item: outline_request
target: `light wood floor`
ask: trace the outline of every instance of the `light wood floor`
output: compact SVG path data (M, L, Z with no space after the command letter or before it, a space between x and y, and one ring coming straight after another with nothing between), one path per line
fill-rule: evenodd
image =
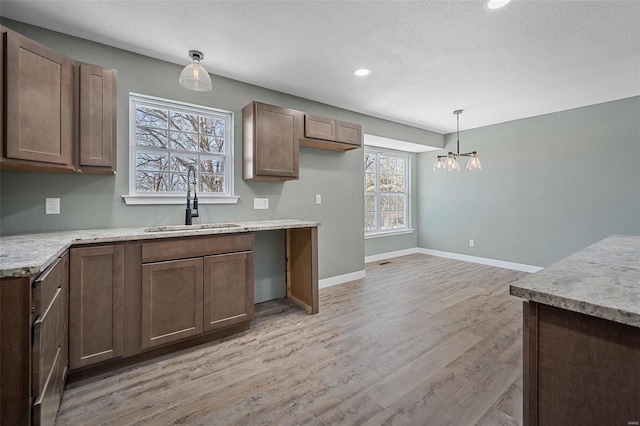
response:
M65 391L56 425L80 425L178 424L221 425L516 425L521 423L522 399L522 348L521 301L508 295L508 285L525 273L424 255L413 255L394 259L388 265L370 264L366 266L366 279L320 290L320 313L312 317L283 299L256 306L257 317L249 332L188 350Z

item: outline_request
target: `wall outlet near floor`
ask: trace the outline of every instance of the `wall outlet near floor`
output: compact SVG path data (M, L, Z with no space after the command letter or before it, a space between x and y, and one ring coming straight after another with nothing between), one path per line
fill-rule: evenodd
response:
M475 247L475 240L471 239L469 241L469 246L471 247Z
M321 194L316 194L315 197L315 203L318 205L320 205L322 201L321 198Z
M58 198L46 198L45 201L45 214L60 214L60 199Z
M254 198L254 209L268 209L269 207L269 199L267 198Z

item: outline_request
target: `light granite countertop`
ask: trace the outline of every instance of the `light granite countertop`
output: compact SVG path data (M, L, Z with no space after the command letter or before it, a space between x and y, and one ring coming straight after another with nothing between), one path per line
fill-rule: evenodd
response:
M510 287L510 294L536 302L613 321L633 326L640 327L640 236L613 235L547 267L540 271L514 282Z
M247 232L252 232L314 227L320 226L318 222L288 219L284 220L248 221L232 222L235 226L216 224L203 224L149 227L82 230L65 231L33 234L22 234L0 237L0 278L39 274L58 257L64 253L72 245L129 241L150 239Z

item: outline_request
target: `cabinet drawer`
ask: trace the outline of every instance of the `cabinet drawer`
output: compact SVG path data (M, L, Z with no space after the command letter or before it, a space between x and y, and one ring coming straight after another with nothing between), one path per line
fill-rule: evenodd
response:
M62 321L63 292L62 288L58 288L51 303L41 316L38 317L33 326L33 335L32 372L32 386L34 397L38 397L44 388L45 383L53 368L56 358L61 347L60 336L61 329L65 327Z
M43 314L44 311L48 308L57 292L57 289L61 287L61 280L67 276L62 270L66 262L61 262L61 258L58 258L35 280L33 293L34 313L36 317Z
M172 239L168 239L142 244L142 263L198 257L216 254L249 251L253 250L253 234L232 234L228 235L193 237Z
M49 375L47 377L42 392L34 401L32 415L32 423L34 426L43 425L54 425L58 408L60 403L63 386L62 375L62 371L64 367L63 358L63 353L62 348L58 347L57 352L55 353L53 365Z

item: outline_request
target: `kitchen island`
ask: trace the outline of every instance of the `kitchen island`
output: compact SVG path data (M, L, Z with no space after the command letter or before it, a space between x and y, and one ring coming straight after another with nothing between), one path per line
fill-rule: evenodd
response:
M254 236L256 232L281 230L285 232L286 296L311 314L318 313L318 281L317 222L294 220L270 220L231 223L86 230L3 236L0 247L0 423L27 425L32 424L53 424L65 382L85 379L186 348L249 330L254 312Z
M523 305L523 425L637 425L640 420L640 236L613 235L511 285L510 294L526 299Z

